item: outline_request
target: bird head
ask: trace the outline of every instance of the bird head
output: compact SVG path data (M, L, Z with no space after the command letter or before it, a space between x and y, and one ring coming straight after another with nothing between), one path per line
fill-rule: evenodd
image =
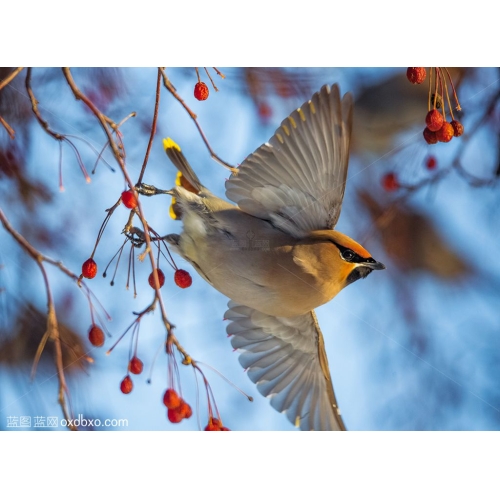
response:
M348 236L335 230L322 230L320 231L315 231L314 239L329 242L328 250L330 266L333 260L336 275L335 280L338 284L339 288L343 288L356 281L367 276L374 270L381 270L385 269L385 265L380 262L377 262L365 248Z
M333 229L330 233L330 240L338 250L339 267L341 276L346 286L358 280L367 276L374 270L381 270L385 269L385 265L380 262L377 262L365 248L351 238Z

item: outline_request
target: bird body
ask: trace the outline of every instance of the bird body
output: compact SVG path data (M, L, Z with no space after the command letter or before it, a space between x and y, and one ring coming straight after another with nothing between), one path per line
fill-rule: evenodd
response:
M199 197L178 186L174 192L183 212L184 231L174 248L179 254L192 263L202 277L215 288L228 297L237 302L275 316L290 317L304 314L328 302L348 284L347 278L356 265L339 259L339 250L334 241L340 241L351 246L357 245L353 240L335 230L318 230L309 232L300 239L278 230L269 222L247 214L240 209L208 193ZM241 266L243 253L246 265Z
M226 183L226 194L236 205L220 199L202 185L176 143L169 139L163 140L166 153L187 182L188 190L180 184L169 191L180 209L183 231L166 237L172 249L188 260L208 283L231 299L225 318L231 321L226 331L232 336L232 345L241 352L240 361L261 393L271 398L271 404L302 429L345 430L332 386L323 337L314 312L315 308L328 302L347 285L384 266L372 258L368 251L349 237L333 229L340 214L347 173L352 115L352 97L347 93L341 101L338 86L325 86L284 121L271 139L246 158Z

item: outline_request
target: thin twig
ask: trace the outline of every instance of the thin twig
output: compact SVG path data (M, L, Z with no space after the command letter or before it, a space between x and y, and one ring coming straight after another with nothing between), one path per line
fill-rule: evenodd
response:
M207 68L205 66L204 68L206 73L215 91L218 92L218 89L215 84Z
M154 137L156 133L160 98L161 90L161 77L162 77L160 69L158 69L158 74L156 90L155 106L152 124L151 127L151 133L141 171L138 179L137 184L141 184L145 171L148 162L149 156L151 150Z
M0 91L14 79L24 68L22 67L18 67L7 77L4 80L0 81Z
M38 109L38 102L35 96L31 87L31 74L32 68L28 68L25 83L26 89L31 102L33 112L36 118L44 130L56 140L61 141L65 138L63 135L53 131L49 126L48 122L43 119Z
M101 112L89 98L82 93L75 83L69 68L62 68L63 73L74 95L77 100L82 100L97 118L101 125L107 137L113 153L121 168L125 167L124 166L122 155L112 135L110 127L114 130L117 128L115 123L108 117Z
M214 67L212 68L216 71L217 75L223 79L225 79L225 75L219 71L216 67Z
M0 118L0 122L4 127L8 133L10 138L13 139L15 138L15 132L12 128L5 120L1 115Z

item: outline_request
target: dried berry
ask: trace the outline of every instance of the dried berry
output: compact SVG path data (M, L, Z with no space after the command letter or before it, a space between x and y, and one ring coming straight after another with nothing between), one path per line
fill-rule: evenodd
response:
M182 400L181 400L180 404L177 410L182 417L182 418L189 419L192 415L192 410L190 406L186 401Z
M389 172L382 177L382 185L383 189L389 192L395 191L396 190L400 187L399 184L396 174L392 172Z
M267 121L272 115L272 108L265 102L261 102L258 106L258 114L260 118L264 121Z
M172 423L178 423L182 421L183 417L178 410L179 409L172 409L168 408L167 414L168 420Z
M410 82L414 84L422 84L426 77L426 71L424 67L410 67L408 68L407 69L407 77Z
M105 336L103 330L99 327L97 325L93 325L89 330L88 335L89 340L92 345L96 347L100 347L104 344L105 340Z
M196 99L202 101L207 99L209 95L209 90L207 86L204 82L197 82L195 86L194 91L194 95Z
M454 131L454 136L457 137L461 136L463 134L464 130L464 128L462 124L457 120L452 120L451 123L452 126Z
M97 272L97 265L95 261L91 258L90 258L84 262L82 266L82 274L85 278L90 279L94 278L96 276Z
M174 280L177 285L178 286L182 288L186 288L192 285L192 279L190 275L187 271L181 269L177 269L175 272L174 276Z
M160 289L164 285L165 281L165 276L163 272L158 267L157 271L159 284ZM152 271L148 278L148 282L151 287L155 289L155 287L154 275Z
M428 170L432 170L436 168L437 164L437 161L435 157L433 156L428 156L425 162L426 167Z
M164 394L163 401L164 405L170 410L176 409L180 407L181 403L181 399L177 393L174 389L168 388Z
M454 130L452 125L448 122L444 122L442 127L436 132L436 136L439 142L450 142L454 135Z
M221 431L221 429L218 425L211 423L210 423L203 429L206 431Z
M124 206L130 209L133 209L137 207L137 200L134 194L131 190L126 191L122 192L121 197L122 202Z
M437 109L433 109L427 113L425 120L428 129L435 132L439 130L442 126L444 122L443 116Z
M132 391L133 387L133 383L130 377L130 376L127 375L122 381L120 385L120 389L123 394L128 394Z
M143 369L143 363L137 356L133 356L129 362L129 371L134 374L138 374L142 373Z
M436 132L431 131L426 127L423 132L423 134L425 141L429 144L436 144L438 141L436 134Z

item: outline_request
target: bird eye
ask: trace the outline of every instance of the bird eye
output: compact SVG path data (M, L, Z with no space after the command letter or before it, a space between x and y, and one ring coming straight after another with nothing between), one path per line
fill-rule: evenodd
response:
M354 258L355 254L352 250L348 249L344 249L342 253L342 258L347 261L351 261Z

